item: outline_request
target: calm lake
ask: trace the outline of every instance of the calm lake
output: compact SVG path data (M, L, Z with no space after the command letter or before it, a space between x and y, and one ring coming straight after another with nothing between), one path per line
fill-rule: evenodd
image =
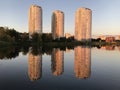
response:
M16 48L11 48L6 50L2 49L0 52L0 90L120 90L120 47L113 47L109 46L98 48L94 47L94 48L85 47L81 46L76 46L78 47L74 47L74 49L67 49L63 50L59 48L49 49L51 50L46 50L45 48L33 49L34 48L24 49L20 50Z

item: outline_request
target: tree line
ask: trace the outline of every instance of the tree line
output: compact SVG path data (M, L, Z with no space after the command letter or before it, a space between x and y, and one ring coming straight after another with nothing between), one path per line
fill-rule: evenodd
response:
M52 45L57 43L55 43L52 42L56 42L58 43L57 44L62 44L62 43L60 43L58 42L63 42L64 45L65 44L67 45L71 44L75 44L76 42L77 46L79 44L87 45L86 44L90 45L89 44L91 45L91 43L96 45L97 43L97 45L100 44L108 44L103 40L102 40L99 38L95 39L91 39L92 42L80 42L79 40L79 42L74 39L74 36L72 36L68 38L64 37L53 39L52 34L53 33L41 33L43 34L33 33L31 36L31 38L29 38L29 33L23 32L25 33L21 33L17 31L13 28L14 29L11 29L7 27L0 27L0 46L2 42L6 42L10 43L8 42L12 43L10 42L21 44L28 43L29 46L31 43L40 43L44 44L42 43L47 43L51 42L52 44ZM120 45L120 41L116 41L117 45ZM72 42L74 43L71 43Z
M23 32L25 33L21 33L17 31L13 28L14 29L10 29L7 27L0 27L0 41L11 42L65 42L66 41L67 42L74 41L74 37L71 37L66 39L66 37L64 37L58 38L54 40L52 37L52 33L42 33L44 34L33 33L31 36L31 38L29 38L29 33Z
M22 33L18 32L14 29L10 29L7 27L0 27L0 41L11 42L17 42L21 40L21 41L25 41L29 39L28 34L29 33Z

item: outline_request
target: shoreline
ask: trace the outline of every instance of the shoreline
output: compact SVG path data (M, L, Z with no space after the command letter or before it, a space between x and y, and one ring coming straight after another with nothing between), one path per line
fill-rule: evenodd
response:
M52 48L57 47L69 47L84 46L92 47L105 46L120 46L120 41L117 41L109 43L102 41L104 42L98 42L94 41L88 42L75 41L67 42L61 42L63 41L59 42L52 41L50 42L29 42L31 41L25 42L10 42L0 41L0 48L4 47L15 46L25 47L23 46L28 47L34 46L37 47L48 47Z

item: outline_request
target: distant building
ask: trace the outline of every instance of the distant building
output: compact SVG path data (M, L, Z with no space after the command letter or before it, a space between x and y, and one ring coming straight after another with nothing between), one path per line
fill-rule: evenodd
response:
M120 35L117 35L119 36L115 36L117 37L114 39L119 40L120 40Z
M75 18L75 40L80 41L92 40L91 39L91 32L92 18L92 11L90 9L86 8L80 8L76 11Z
M52 31L52 35L53 39L60 38L60 37L64 37L64 13L61 11L57 10L53 12L52 19L52 29L51 27Z
M112 42L116 41L115 40L115 37L106 37L105 41L109 43Z
M102 39L100 40L105 40L106 38L106 36L99 36L98 38Z
M78 78L85 79L89 77L90 77L91 69L91 49L86 47L81 47L77 46L79 47L75 47L74 52L75 50L74 59L74 71L77 79Z
M52 65L51 63L52 67L52 71L53 75L58 76L62 74L64 70L64 51L60 51L60 49L53 49L51 59Z
M35 33L42 33L42 8L39 6L35 5L31 5L29 12L29 36L30 38L32 34Z
M68 38L72 37L74 35L68 34L70 33L65 33L65 37Z

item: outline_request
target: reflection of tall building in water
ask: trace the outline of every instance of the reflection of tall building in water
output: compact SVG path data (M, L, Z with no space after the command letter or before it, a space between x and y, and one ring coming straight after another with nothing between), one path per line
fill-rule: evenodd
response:
M86 8L80 8L76 11L75 18L75 39L78 41L91 40L91 29L92 21L91 23L92 19L91 21L92 15L92 11L90 9Z
M52 71L53 75L57 76L62 74L64 70L64 60L63 62L64 58L64 51L60 51L60 49L53 49L51 58L52 60L51 59L52 63L51 66L52 64Z
M64 37L64 13L62 11L58 10L57 10L53 12L52 19L52 35L53 39L60 38L60 37Z
M42 8L39 6L35 5L31 5L29 12L29 36L30 36L34 33L42 33Z
M34 55L30 52L29 51L29 56L28 67L28 71L29 77L31 81L38 80L42 75L42 55Z
M75 47L74 52L75 50L75 54L74 59L75 59L74 64L74 71L77 78L79 78L84 79L89 77L91 72L91 49L86 47L81 47L77 46L79 47Z

